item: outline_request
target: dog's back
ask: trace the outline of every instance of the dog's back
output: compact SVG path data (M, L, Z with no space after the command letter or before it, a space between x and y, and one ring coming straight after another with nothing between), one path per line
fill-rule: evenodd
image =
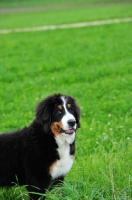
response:
M9 133L4 134L0 134L0 186L4 187L5 186L9 186L13 185L13 181L15 183L17 183L17 177L19 177L19 184L23 184L24 182L24 172L22 164L22 141L22 133L20 130L19 132Z

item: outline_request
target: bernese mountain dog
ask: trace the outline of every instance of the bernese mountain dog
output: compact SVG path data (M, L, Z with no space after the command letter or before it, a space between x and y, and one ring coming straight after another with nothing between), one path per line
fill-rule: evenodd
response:
M15 132L9 133L0 134L0 187L9 187L13 186L16 182L20 185L25 185L29 193L30 199L35 200L39 199L41 193L44 194L51 184L56 184L59 182L63 182L64 178L67 173L71 168L73 163L75 152L75 135L76 131L80 126L80 109L76 103L74 98L66 95L60 94L56 94L48 97L40 102L37 107L36 112L36 116L33 122L29 126Z

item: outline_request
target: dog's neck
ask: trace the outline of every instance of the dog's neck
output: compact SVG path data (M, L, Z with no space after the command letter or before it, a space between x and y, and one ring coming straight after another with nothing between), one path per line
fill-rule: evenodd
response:
M72 135L60 134L59 135L55 137L56 142L58 145L59 146L72 144L75 139L75 131Z

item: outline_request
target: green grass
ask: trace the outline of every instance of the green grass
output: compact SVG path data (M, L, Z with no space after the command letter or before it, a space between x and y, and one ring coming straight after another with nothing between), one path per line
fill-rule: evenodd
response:
M131 13L132 8L132 4L127 4L129 5L106 6L100 7L94 7L90 8L86 7L82 8L74 8L58 10L37 11L37 12L16 13L1 14L0 17L0 29L15 28L30 27L47 25L60 24L64 24L82 22L97 20L109 19L118 18L132 17L132 11Z
M1 51L0 56L0 116L1 132L12 131L29 124L34 118L34 112L37 102L51 94L61 92L75 97L82 110L81 121L81 128L77 133L77 151L75 161L71 171L66 177L64 186L53 190L47 193L47 200L113 200L128 200L132 199L132 133L131 122L132 124L132 77L132 36L131 38L132 28L131 23L119 23L121 24L105 25L94 27L90 27L60 30L23 33L14 33L6 35L0 35L0 47ZM101 8L91 8L91 14L87 17L82 18L82 20L92 20L107 19L108 17L131 17L130 13L131 5L127 6L121 6L109 7L107 12ZM26 192L23 187L19 188L17 185L10 190L0 189L0 198L8 200L27 199ZM2 19L1 24L1 28L9 28L9 20L11 15L15 19L12 27L27 27L27 21L19 22L20 13L16 14L6 14L7 20ZM60 14L63 16L61 23L77 22L79 18L75 16L78 11L82 9L69 10L74 17L71 21L66 20L65 12ZM31 12L29 15L32 19L31 26L42 25L40 20L36 25L35 18L36 14ZM45 17L44 24L50 24L49 14L40 12L40 16ZM55 18L50 20L55 24L60 23L57 12L52 11ZM84 13L88 10L85 8Z
M22 0L24 1L16 0L11 1L9 0L0 0L0 8L13 7L28 7L33 6L31 7L40 6L62 6L81 5L85 4L102 3L108 3L112 1L110 0L55 0L57 1L51 0L44 0L46 1L41 0L35 1L37 0ZM116 3L123 3L121 2L125 3L127 1L123 0L114 0L111 2Z

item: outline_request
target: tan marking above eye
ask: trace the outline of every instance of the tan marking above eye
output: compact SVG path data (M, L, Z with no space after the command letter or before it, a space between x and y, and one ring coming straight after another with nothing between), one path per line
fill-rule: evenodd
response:
M67 104L67 107L70 108L71 108L71 104Z
M60 105L58 105L59 110L62 110L62 106Z
M60 134L59 126L60 127L62 128L63 127L62 122L53 122L51 125L51 129L52 133L56 136Z

